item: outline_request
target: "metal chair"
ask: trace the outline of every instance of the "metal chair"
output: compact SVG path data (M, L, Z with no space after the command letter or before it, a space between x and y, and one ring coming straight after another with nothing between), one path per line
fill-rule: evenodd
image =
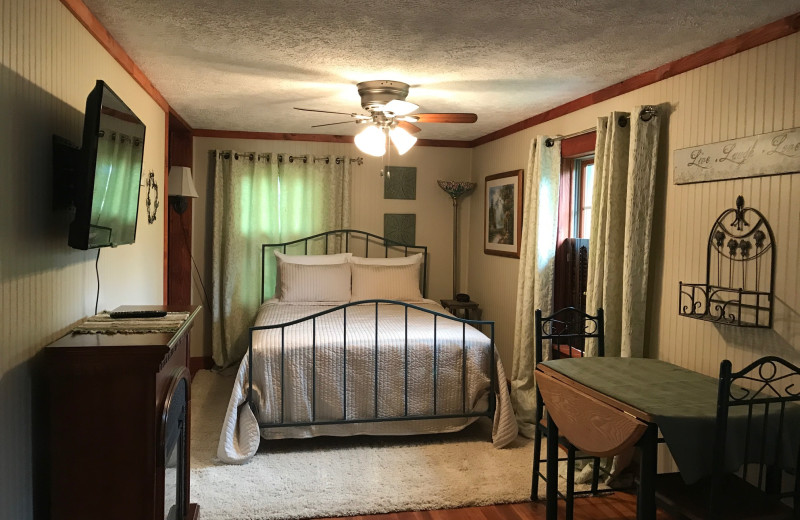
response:
M604 356L604 320L602 307L597 310L597 315L593 316L573 307L566 307L544 318L540 309L535 311L535 365L542 361L545 347L549 349L552 357L583 357L587 349L587 339L597 339L597 356ZM567 462L567 485L565 494L558 493L566 501L566 519L571 520L573 516L573 500L575 496L597 493L599 478L599 458L581 454L564 438L559 436L559 445L567 449L567 456L557 460ZM531 500L538 500L538 485L540 476L546 482L546 474L542 472L541 467L547 461L541 459L541 447L547 435L547 425L544 419L544 404L537 385L534 439L533 470ZM575 460L593 459L592 485L589 491L574 492L574 476Z
M800 368L778 357L768 356L757 360L738 372L732 372L731 361L722 361L720 371L711 477L692 485L685 485L678 473L659 475L657 483L657 494L663 507L682 518L697 519L800 519Z

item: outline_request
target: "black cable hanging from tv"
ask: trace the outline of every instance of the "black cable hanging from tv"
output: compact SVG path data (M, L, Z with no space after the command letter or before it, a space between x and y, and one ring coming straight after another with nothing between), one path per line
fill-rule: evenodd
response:
M186 230L184 226L180 226L183 236L184 241L184 245L189 253L190 258L196 272L199 283L202 289L202 295L205 299L204 303L206 309L211 310L210 301L204 284L201 275L194 258L189 242L188 236Z
M99 296L100 290L99 266L99 259L101 248L97 248L97 253L95 266L96 270L97 285L97 289L95 307L94 314L97 315L98 311Z

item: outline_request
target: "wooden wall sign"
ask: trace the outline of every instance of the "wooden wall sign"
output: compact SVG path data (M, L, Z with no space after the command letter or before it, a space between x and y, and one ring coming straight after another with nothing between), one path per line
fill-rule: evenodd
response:
M792 173L800 172L800 127L786 130L704 145L674 150L674 184L683 184Z

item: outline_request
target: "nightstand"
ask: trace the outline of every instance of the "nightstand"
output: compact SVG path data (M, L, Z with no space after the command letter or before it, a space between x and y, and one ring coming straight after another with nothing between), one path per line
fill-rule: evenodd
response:
M443 299L439 301L444 308L455 316L470 320L480 320L482 313L478 303L474 301L465 302L449 299Z

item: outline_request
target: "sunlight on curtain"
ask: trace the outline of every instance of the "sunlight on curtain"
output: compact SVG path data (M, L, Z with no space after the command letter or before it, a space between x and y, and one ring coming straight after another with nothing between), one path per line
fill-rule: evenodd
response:
M350 163L348 159L337 162L333 157L288 160L286 155L281 162L279 154L263 154L216 151L212 248L212 349L215 363L223 367L237 362L246 351L249 341L249 330L261 301L262 244L283 242L325 231L349 226ZM264 266L264 280L265 296L270 297L276 282L274 256L268 254ZM324 254L326 251L309 249L309 254Z
M534 314L536 309L541 309L545 315L550 314L552 308L556 237L561 145L557 140L551 148L545 145L546 136L539 136L532 142L524 188L523 222L518 279L512 372L511 377L511 398L520 434L533 437L536 405L535 386L533 372L535 363L534 348Z

